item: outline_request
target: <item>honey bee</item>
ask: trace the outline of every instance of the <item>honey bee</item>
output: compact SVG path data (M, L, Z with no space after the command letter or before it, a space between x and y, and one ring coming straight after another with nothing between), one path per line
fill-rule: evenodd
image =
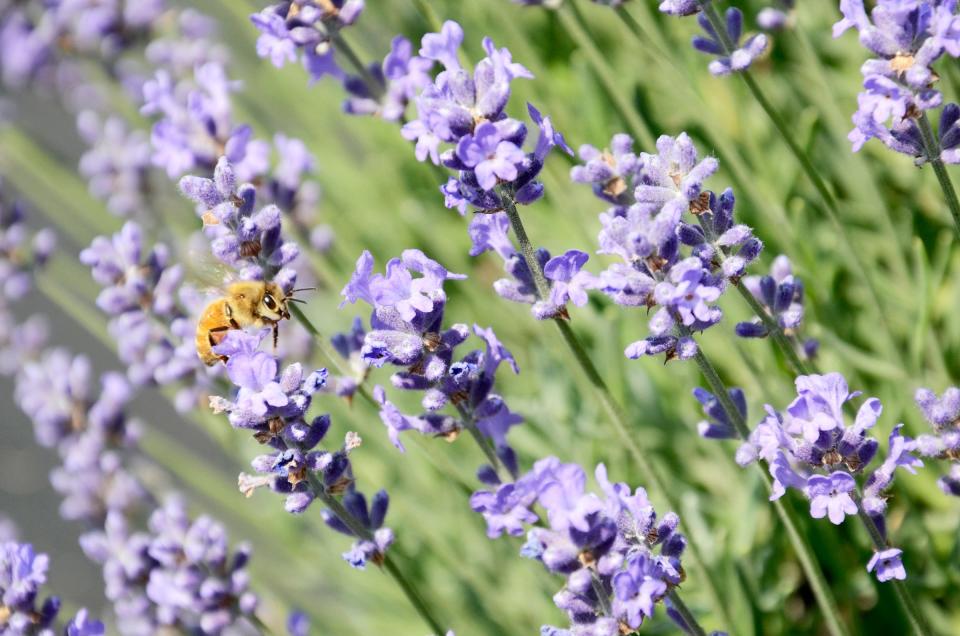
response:
M285 293L280 286L273 282L257 281L237 281L227 287L225 295L209 303L202 313L197 325L195 341L198 356L208 366L212 366L219 362L226 362L226 356L219 355L213 351L213 347L220 343L230 330L251 327L261 328L267 326L272 327L274 348L278 340L278 324L280 320L290 318L288 302L302 302Z

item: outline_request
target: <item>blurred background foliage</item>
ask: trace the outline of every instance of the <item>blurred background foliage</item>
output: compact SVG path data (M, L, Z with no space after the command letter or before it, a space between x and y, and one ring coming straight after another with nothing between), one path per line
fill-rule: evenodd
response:
M738 78L713 78L689 43L697 24L662 16L650 0L626 3L627 23L612 10L577 0L556 11L521 7L504 0L372 1L347 38L366 60L381 59L396 32L415 41L432 27L423 10L463 24L470 59L481 57L481 38L489 34L537 77L517 84L510 111L520 115L527 100L551 116L574 148L586 142L602 148L616 132L630 132L647 151L659 134L690 133L700 149L722 161L712 189L735 188L739 216L767 244L757 274L780 252L789 255L808 292L806 332L822 341L819 368L846 373L851 387L882 399L885 409L876 433L880 440L901 420L913 436L927 428L911 398L918 385L938 391L958 381L960 283L949 219L932 173L874 143L853 155L846 140L865 54L851 34L834 41L829 28L839 16L835 2L798 2L793 29L772 38L771 52L754 67L755 75L836 192L849 241L843 240L780 138ZM302 138L319 159L323 220L335 230L334 250L320 262L323 278L305 310L325 334L347 329L359 307L337 310L338 294L362 248L382 262L414 246L470 279L448 284L450 320L492 326L519 360L521 375L500 375L500 391L528 422L510 434L524 467L551 453L589 468L604 461L614 479L641 486L627 453L554 330L531 319L525 307L499 300L490 286L501 270L495 255L470 259L465 220L443 206L436 172L417 160L391 123L341 114L341 89L330 81L311 86L297 64L278 70L254 54L255 31L247 17L261 2L210 0L197 7L217 18L232 55L231 74L245 83L236 99L237 121L248 121L263 138L282 131ZM623 347L646 333L646 312L625 310L596 295L587 308L573 310L573 324L631 419L633 432L681 505L682 527L718 580L721 606L713 601L698 569L689 568L682 595L707 629L727 629L733 634L824 634L818 610L756 474L732 463L735 444L706 441L695 434L700 412L689 392L702 381L693 363L624 359ZM265 598L263 617L279 633L289 605L307 611L317 634L421 634L426 631L387 577L376 571L351 572L339 557L347 542L324 527L316 511L292 518L270 492L243 499L234 477L259 448L220 419L200 413L184 422L159 395L143 395L134 409L147 421L143 470L158 487L186 490L196 511L210 512L228 524L233 539L253 542L255 585ZM354 461L362 489L389 488L398 546L432 605L459 636L536 633L541 624L564 621L550 599L562 582L517 555L522 539L487 540L482 519L466 503L481 456L469 441L418 440L402 455L390 445L375 410L361 400L351 407L323 397L315 407L331 410L338 435L356 429L365 440ZM116 230L122 223L90 196L75 169L81 149L70 116L49 96L10 95L15 109L10 123L0 129L0 174L39 213L34 222L57 226L63 248L38 283L43 295L32 308L58 315L53 341L95 355L101 371L119 366L94 301L97 288L75 256L95 235ZM904 549L910 585L937 632L960 633L960 507L935 487L938 465L897 481L889 515L891 537ZM16 413L0 447L0 509L18 513L24 535L53 557L53 584L68 602L104 608L99 577L74 548L78 528L56 527L54 497L44 475L53 458L33 445L27 422ZM796 509L853 635L907 631L892 592L866 574L869 540L853 522L837 527L808 519L806 503L792 493L787 504ZM724 322L700 341L727 381L746 390L753 425L766 402L782 408L792 397L792 376L770 342L735 340L731 326L747 315L738 298L723 298ZM572 248L594 252L602 204L568 179L569 163L555 154L544 173L548 196L522 212L533 241L556 253ZM148 212L156 237L184 248L199 221L162 174L154 177L156 207ZM957 100L960 72L952 65L942 79L947 99ZM869 280L859 279L849 265L853 251L869 266ZM660 611L645 633L675 631ZM147 124L118 95L118 108L139 127ZM739 1L749 24L764 3ZM7 414L15 412L5 380L2 399ZM649 492L659 512L665 512L663 493ZM387 383L387 370L373 373L372 382Z

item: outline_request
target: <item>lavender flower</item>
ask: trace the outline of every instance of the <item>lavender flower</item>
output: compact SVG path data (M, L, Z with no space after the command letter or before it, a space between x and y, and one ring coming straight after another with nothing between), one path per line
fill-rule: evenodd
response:
M160 242L147 251L141 226L131 221L112 237L97 237L80 255L80 261L90 267L94 278L103 288L97 298L97 306L111 318L107 327L118 345L119 358L127 365L129 379L136 385L152 384L163 385L180 383L181 387L176 402L183 409L192 408L210 384L208 373L197 358L194 345L195 321L182 307L179 295L189 293L182 287L183 269L181 265L172 263L169 249Z
M721 37L702 11L698 16L698 23L705 32L707 37L697 36L693 38L693 48L717 58L708 65L710 73L716 76L724 76L732 73L745 71L767 48L767 37L763 34L758 34L748 37L741 45L743 14L738 8L732 7L725 12L725 33ZM732 43L729 47L726 42Z
M938 480L939 487L948 495L960 496L960 424L960 389L948 387L939 398L932 390L921 388L916 391L915 400L925 418L932 425L933 433L920 435L916 440L916 449L919 454L924 456L953 462L948 473Z
M862 0L845 0L840 6L843 17L833 28L833 37L838 37L852 27L859 31L861 44L877 57L867 60L861 70L864 77L863 90L858 97L858 109L853 116L855 127L849 136L854 151L858 151L869 139L876 138L895 151L917 157L919 162L934 158L926 156L915 121L924 111L940 107L943 95L933 87L938 77L932 66L944 54L954 57L960 56L960 17L956 13L956 3L951 0L927 0L906 4L890 0L880 0L868 15ZM945 129L951 128L947 116ZM937 152L951 149L945 146Z
M602 214L598 253L619 256L623 263L615 263L594 277L581 276L582 286L598 289L618 304L656 310L649 322L650 336L627 346L624 354L630 358L662 354L668 359L694 357L698 346L689 334L711 327L722 319L722 312L715 304L730 281L738 283L748 264L757 258L763 246L747 226L734 224L735 197L729 188L719 196L703 189L704 183L718 168L718 162L711 157L700 160L690 138L684 133L675 138L664 136L657 140L657 155L632 153L633 139L623 134L614 136L610 151L601 151L591 146L582 146L578 154L585 163L570 170L573 181L592 185L596 197L614 205ZM697 225L682 220L687 211L696 218ZM681 248L689 246L689 255L682 254Z
M180 179L179 186L182 193L197 204L215 256L224 263L240 270L239 274L242 279L274 280L287 292L291 292L296 280L296 271L284 268L295 260L300 251L295 242L285 240L281 233L281 210L275 205L269 205L255 212L256 190L251 184L243 184L233 165L227 157L221 157L217 162L212 178L186 176Z
M778 255L771 265L770 274L765 276L747 276L742 279L743 284L788 337L796 336L800 331L804 316L804 290L803 283L793 275L791 263L785 255ZM763 338L769 336L769 329L758 317L751 321L738 323L735 327L736 335L745 338ZM801 345L805 356L809 359L815 356L819 343L814 339L806 339Z
M257 474L241 473L238 479L239 490L249 497L257 488L266 487L285 496L285 509L292 514L302 514L318 497L329 504L334 496L344 494L343 504L355 520L368 531L343 558L360 569L369 558L380 564L393 536L389 529L381 527L386 510L386 493L377 496L368 515L360 494L355 491L349 454L362 443L357 433L347 433L343 446L334 451L317 449L332 425L328 414L306 420L313 396L326 383L326 368L305 375L300 363L290 364L281 372L276 358L258 349L268 329L254 334L232 329L214 351L229 356L226 372L238 391L232 400L222 397L212 397L209 404L215 413L227 412L233 427L251 430L255 439L271 448L271 452L258 456L250 463ZM334 509L324 517L334 529L358 536L349 522Z
M585 473L578 465L562 463L552 456L538 462L515 482L499 485L495 491L480 491L471 496L471 506L487 520L489 537L495 538L504 532L518 536L542 519L532 508L539 504L546 513L546 522L530 528L521 555L541 562L547 570L566 577L565 587L553 597L556 605L568 614L571 624L570 632L546 625L542 629L543 634L602 634L612 636L639 628L671 588L681 583L685 575L679 562L687 540L678 532L679 518L670 512L659 521L642 488L632 491L626 484L609 482L604 464L597 465L595 475L602 494L585 492Z
M795 5L795 0L775 0L772 6L765 7L757 15L757 23L760 28L766 31L776 32L784 30L792 25L792 19L791 15Z
M79 171L88 181L91 194L106 201L108 209L114 214L124 217L133 216L143 212L146 205L145 197L148 188L147 171L150 165L150 146L148 138L141 130L129 131L121 118L111 117L103 121L93 111L84 111L77 116L77 128L90 148L80 158Z
M49 597L37 606L41 588L46 582L49 560L46 554L36 554L32 545L13 542L0 543L0 606L3 610L0 614L0 625L14 635L53 634L52 627L61 606L58 597Z
M19 199L7 204L0 198L0 280L3 284L0 288L0 301L7 300L16 301L24 297L32 289L32 277L36 271L41 270L56 248L56 236L51 229L44 229L32 234L26 224L26 207ZM0 183L0 195L3 194L1 181Z
M810 500L810 513L813 518L828 517L833 524L841 524L847 516L863 511L885 539L886 490L891 486L897 467L915 473L922 462L911 454L919 443L901 435L902 424L896 425L890 435L887 456L863 481L863 497L860 496L856 478L862 475L877 453L880 443L866 432L875 425L882 411L880 401L875 398L866 399L859 409L852 425L846 425L842 407L860 393L851 393L843 376L837 372L824 375L799 376L796 380L798 396L782 413L767 405L767 415L737 452L736 459L741 466L762 459L767 461L774 484L771 500L783 496L788 488L799 490ZM873 557L868 567L881 581L906 577L900 575L899 552L888 550Z
M295 60L299 52L303 64L314 82L328 75L339 78L344 74L334 59L333 36L356 21L364 8L364 0L306 0L298 3L282 2L268 7L250 17L252 23L261 33L257 42L257 52L260 57L268 57L277 68Z
M548 150L555 146L572 154L561 135L554 130L551 122L530 104L527 111L540 130L537 145L533 153L524 153L521 148L527 135L526 125L505 115L511 92L511 82L517 78L533 78L528 69L513 61L508 49L497 49L490 38L484 38L483 45L488 56L479 61L472 76L462 68L457 57L463 37L462 27L448 20L439 34L424 35L420 52L421 57L438 62L445 68L416 98L418 117L402 127L404 137L417 143L416 156L421 162L429 156L433 162L458 171L457 179L448 182L443 189L449 207L458 206L464 201L480 210L495 211L503 207L500 196L492 191L499 185L518 203L529 204L542 196L543 186L536 180ZM450 143L453 147L441 153L441 143Z
M181 498L172 497L150 516L148 532L131 531L125 518L118 513L110 513L103 530L89 532L81 537L81 545L88 557L103 565L107 597L113 602L120 632L133 634L150 633L163 628L199 630L203 633L219 633L255 611L258 598L248 590L249 576L245 569L250 556L250 548L244 545L231 552L224 527L205 515L191 521Z

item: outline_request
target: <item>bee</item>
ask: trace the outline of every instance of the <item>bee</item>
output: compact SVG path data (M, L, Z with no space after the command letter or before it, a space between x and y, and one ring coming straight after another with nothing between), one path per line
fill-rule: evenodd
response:
M303 302L284 292L280 286L273 282L257 281L237 281L227 287L225 295L209 303L202 313L198 322L195 340L198 356L208 366L212 366L219 362L226 362L226 356L219 355L213 351L213 347L220 343L230 330L251 327L261 328L267 326L272 327L274 348L278 344L278 324L281 320L290 318L288 302Z

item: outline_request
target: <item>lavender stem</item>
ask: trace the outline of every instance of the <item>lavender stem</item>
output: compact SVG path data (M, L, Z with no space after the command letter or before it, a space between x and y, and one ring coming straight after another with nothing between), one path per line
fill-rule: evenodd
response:
M382 568L393 578L417 613L430 628L433 633L439 636L446 631L434 615L415 586L406 576L402 569L387 555L383 555ZM359 538L370 541L375 540L372 532L359 523L337 498L328 493L324 486L313 473L307 472L308 482L314 495Z
M791 512L785 506L780 498L772 502L780 519L787 531L789 539L794 549L827 623L828 630L835 636L844 636L848 633L839 618L839 612L829 587L810 546L801 534ZM729 396L728 390L709 358L698 348L695 359L711 390L718 400L728 419L733 425L742 441L749 437L749 428L744 417ZM760 464L756 464L759 472L768 490L772 490L772 483L770 477ZM679 330L682 335L690 337L693 333L681 323Z
M666 596L670 601L673 607L684 621L687 633L696 636L706 636L706 632L699 624L691 611L682 600L676 588L670 588Z
M922 112L917 122L921 135L925 154L934 171L953 219L955 232L960 239L960 201L947 171L938 151L938 144L934 136L931 125L924 111Z

